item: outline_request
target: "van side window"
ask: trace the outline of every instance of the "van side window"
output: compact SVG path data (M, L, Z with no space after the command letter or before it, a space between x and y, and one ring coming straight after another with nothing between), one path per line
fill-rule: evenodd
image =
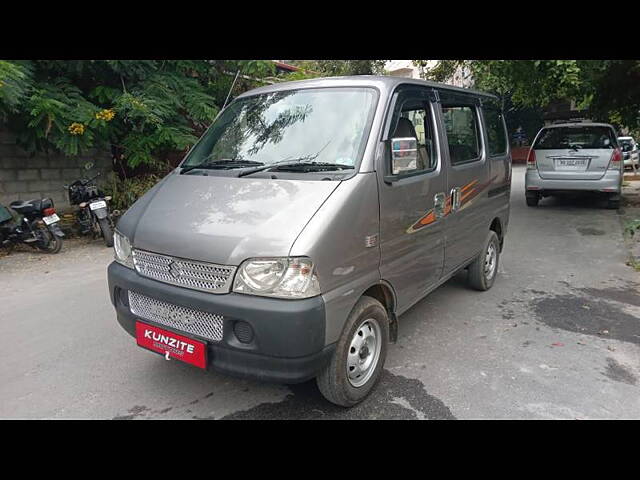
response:
M507 145L506 134L504 126L503 117L500 111L496 109L483 107L483 111L486 123L488 142L488 152L489 156L498 156L505 155L507 150Z
M466 106L442 105L444 122L448 140L451 163L455 165L480 159L480 134L477 115L476 108L471 106Z
M413 173L421 171L430 171L435 169L437 164L434 137L430 113L425 107L424 103L405 102L400 112L394 134L390 138L396 138L413 137L417 138L418 150L418 161L414 164L414 168L405 171L402 173Z

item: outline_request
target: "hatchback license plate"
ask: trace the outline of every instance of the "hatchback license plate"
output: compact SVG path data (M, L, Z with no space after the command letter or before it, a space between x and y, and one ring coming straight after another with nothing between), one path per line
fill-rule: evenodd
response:
M43 220L46 225L50 225L59 221L60 219L57 214L53 214L53 215L43 217Z
M106 208L106 202L104 201L98 201L90 204L90 208L91 210L95 210L101 208Z
M559 166L572 167L582 167L586 166L586 160L584 159L560 159L562 160L557 160Z
M178 334L138 321L136 323L136 341L139 346L198 367L204 369L206 368L206 344Z

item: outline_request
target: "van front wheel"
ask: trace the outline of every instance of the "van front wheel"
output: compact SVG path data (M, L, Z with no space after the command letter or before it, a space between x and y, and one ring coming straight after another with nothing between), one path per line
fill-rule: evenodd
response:
M485 245L480 255L469 265L468 272L468 282L471 287L477 290L485 291L491 288L495 280L498 269L500 253L500 244L498 236L494 231L490 231L485 242Z
M379 380L386 357L389 335L389 320L387 311L379 301L369 297L362 297L355 306L348 318L344 331L337 344L336 350L327 366L316 379L319 390L327 400L337 405L348 407L356 405L367 397Z

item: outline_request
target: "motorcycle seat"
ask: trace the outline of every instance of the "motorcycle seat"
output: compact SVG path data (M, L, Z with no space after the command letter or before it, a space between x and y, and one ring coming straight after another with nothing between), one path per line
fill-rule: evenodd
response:
M10 203L10 207L17 212L22 213L26 211L40 211L42 206L42 199L32 199L34 200L23 201L19 200Z

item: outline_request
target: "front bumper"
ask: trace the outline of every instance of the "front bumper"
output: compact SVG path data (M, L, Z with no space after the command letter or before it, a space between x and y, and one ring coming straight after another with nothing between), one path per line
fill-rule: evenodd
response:
M620 193L622 184L622 172L610 170L606 171L602 178L595 180L548 179L541 178L537 169L527 169L525 179L525 191L596 191L614 193Z
M325 313L324 302L321 296L300 300L285 300L231 293L217 295L170 285L140 276L136 272L113 261L108 268L108 278L110 297L116 311L118 323L131 335L135 337L135 325L137 318L128 307L128 290L169 303L223 316L223 339L217 342L207 341L207 369L231 375L281 383L300 383L315 377L326 366L335 348L334 344L325 347ZM254 332L253 339L248 343L243 343L236 337L233 327L236 321L248 322ZM203 341L199 337L156 323L145 318L140 318L143 322Z

